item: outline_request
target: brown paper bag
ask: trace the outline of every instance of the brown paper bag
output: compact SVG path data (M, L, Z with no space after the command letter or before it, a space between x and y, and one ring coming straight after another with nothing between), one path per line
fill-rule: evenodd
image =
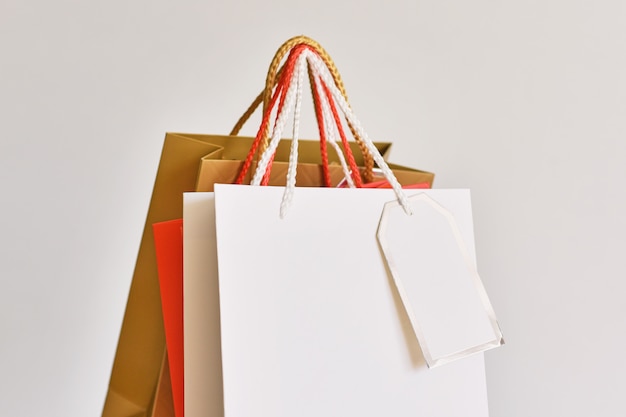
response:
M167 135L165 140L139 251L119 340L108 391L103 410L103 417L146 417L152 415L164 356L165 344L154 242L152 234L152 224L163 221L182 217L182 192L195 190L199 162L202 157L220 149L205 138L201 138Z

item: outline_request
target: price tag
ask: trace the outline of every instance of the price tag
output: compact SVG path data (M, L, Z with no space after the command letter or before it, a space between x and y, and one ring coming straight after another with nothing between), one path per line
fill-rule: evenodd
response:
M385 203L378 230L377 236L384 257L406 310L428 366L433 367L499 346L504 343L494 312L477 271L474 255L468 251L467 232L463 237L453 213L425 193L420 193L409 198L413 214L407 215L397 201ZM463 220L470 221L469 230L471 230L471 218ZM468 192L466 203L470 204Z

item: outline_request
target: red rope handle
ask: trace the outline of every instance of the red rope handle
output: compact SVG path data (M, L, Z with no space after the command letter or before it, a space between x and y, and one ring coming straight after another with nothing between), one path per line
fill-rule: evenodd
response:
M275 117L274 125L275 125L279 115L284 107L284 103L289 85L293 76L293 72L295 69L295 63L300 54L306 49L314 50L309 45L301 44L302 45L297 45L291 50L286 62L285 67L290 64L290 68L286 68L290 72L288 79L283 79L278 82L282 82L281 98L279 104L278 110ZM261 185L266 186L269 184L270 176L275 154L275 152L270 158L268 165L261 182ZM324 158L324 154L322 154L322 159Z
M288 88L292 79L297 59L306 48L317 54L311 46L304 44L299 44L292 49L284 65L284 70L281 74L270 103L265 112L261 125L240 172L234 184L242 184L250 168L255 155L262 141L271 117L272 110L278 100L278 108L275 118L275 122L283 110ZM317 85L311 76L311 87L320 137L320 150L321 154L324 185L328 187L332 186L331 182L328 155L327 140L320 95ZM328 101L341 138L343 147L351 170L351 175L357 188L363 186L360 172L344 131L338 111L330 90L324 81L320 79L324 94ZM260 185L268 185L274 156L272 154Z
M289 84L291 81L293 74L291 71L287 81L286 84L281 85L280 98L277 112L276 113L274 121L275 126L279 115L282 111L284 107L284 103ZM275 152L270 158L265 172L261 182L261 186L268 186L269 182L271 171L275 155ZM286 80L282 79L278 82L284 83ZM292 64L295 65L295 57ZM291 67L292 72L295 69ZM289 57L291 59L291 53Z
M358 188L362 187L362 181L359 169L354 158L353 152L350 147L338 113L336 105L329 88L325 82L321 80L323 90L328 100L336 126L337 126L348 162L355 185Z
M276 104L277 100L281 97L281 103L284 103L284 98L287 88L284 86L288 86L292 78L296 59L302 51L303 47L297 46L292 51L286 63L274 93L266 110L259 129L238 176L235 181L235 184L242 184L249 170L255 155L263 139L265 131L269 123L272 110ZM283 109L279 108L279 112Z
M323 113L320 94L317 88L317 84L312 79L314 88L312 90L316 117L317 119L320 137L320 149L322 161L323 180L326 187L330 187L331 185L330 173L328 157L327 142L326 131L324 123Z

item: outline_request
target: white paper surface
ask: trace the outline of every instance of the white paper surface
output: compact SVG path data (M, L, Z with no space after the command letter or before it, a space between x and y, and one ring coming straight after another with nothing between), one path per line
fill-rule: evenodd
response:
M273 417L312 416L375 416L484 417L488 415L483 355L477 354L434 369L427 369L405 310L392 279L388 274L375 237L384 202L394 199L392 190L298 188L287 217L281 221L278 216L283 187L260 187L216 185L215 192L221 310L225 416ZM460 231L472 256L474 251L471 221L466 191L428 190L428 194L444 204L458 218Z
M217 263L215 240L215 206L213 193L184 193L183 226L184 281L184 372L185 415L191 416L223 417L222 374L220 344L219 301L218 294Z
M477 271L473 255L469 253L453 214L426 193L418 193L409 197L413 215L408 216L396 201L387 203L383 211L377 235L384 255L408 314L428 365L432 367L501 345L502 336L492 308ZM468 190L455 191L459 200L465 203L465 214L469 213L471 221L471 207Z

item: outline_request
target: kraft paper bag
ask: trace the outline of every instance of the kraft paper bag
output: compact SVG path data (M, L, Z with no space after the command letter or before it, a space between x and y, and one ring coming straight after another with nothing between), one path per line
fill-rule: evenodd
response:
M205 156L219 151L220 147L213 144L209 138L201 135L180 135L167 133L165 139L132 281L128 300L103 411L103 417L136 417L151 416L155 410L155 403L159 404L157 389L160 379L165 348L165 341L156 258L152 227L154 223L182 218L182 192L195 190L200 159Z
M279 207L284 189L279 187L215 185L215 225L219 289L221 351L225 416L277 417L335 415L375 416L488 417L486 384L483 352L473 353L441 366L429 368L409 315L413 314L391 274L376 237L384 204L397 199L392 190L296 188L292 205L284 218L279 218ZM449 211L457 223L459 238L475 264L471 205L468 190L413 190L409 193L424 193ZM208 240L213 232L212 210L204 210L205 235ZM205 245L205 256L213 257L213 246ZM217 271L210 268L213 292ZM415 253L415 267L419 270L419 253ZM210 304L218 303L217 295L212 294ZM205 205L209 206L213 197L207 195ZM441 326L436 331L446 332Z

